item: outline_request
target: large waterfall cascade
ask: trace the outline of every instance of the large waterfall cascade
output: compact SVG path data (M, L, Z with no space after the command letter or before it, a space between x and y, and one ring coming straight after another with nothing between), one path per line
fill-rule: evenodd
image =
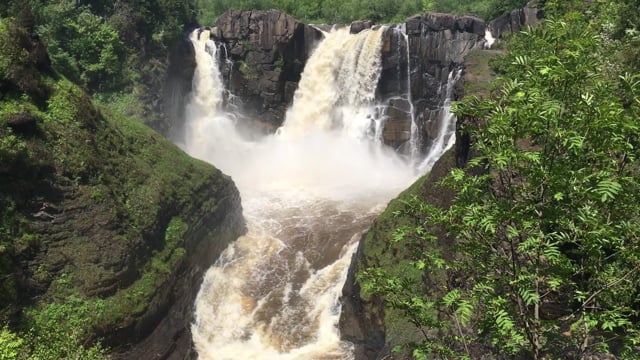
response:
M389 200L410 184L419 175L414 165L380 143L381 120L375 95L381 65L380 54L382 35L386 27L353 34L346 29L332 30L318 46L308 61L283 126L273 135L248 137L233 115L222 110L223 86L217 62L217 46L210 38L209 32L196 30L191 36L196 55L197 67L194 75L192 97L186 109L185 142L182 146L188 153L211 163L232 176L240 191L248 232L228 247L206 274L196 302L195 322L192 328L193 340L200 359L351 359L352 346L340 340L337 328L340 312L339 298L352 254L361 235ZM438 158L445 147L440 146L432 157Z

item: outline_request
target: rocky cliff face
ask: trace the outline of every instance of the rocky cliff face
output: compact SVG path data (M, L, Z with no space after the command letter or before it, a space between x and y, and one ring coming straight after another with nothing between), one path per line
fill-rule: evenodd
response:
M523 9L516 9L501 16L489 22L488 27L494 38L501 38L505 34L518 32L530 26L534 26L543 15L542 11L538 10L538 0L531 0Z
M292 17L279 11L244 11L240 12L230 11L218 18L211 32L213 38L221 48L218 53L221 58L222 72L228 95L226 99L227 105L243 115L249 120L257 120L262 127L269 132L281 125L287 108L291 102L305 64L317 42L322 36L321 31L311 26L299 22Z
M410 137L412 116L418 125L422 153L429 148L433 135L438 127L442 108L446 95L446 86L449 74L455 69L461 68L464 56L471 50L484 47L485 25L483 21L471 16L455 16L448 14L429 13L410 18L403 24L390 26L385 33L382 54L383 68L377 92L379 101L386 104L384 115L387 119L383 135L385 143L401 151L405 151ZM226 106L247 121L254 121L267 132L274 131L282 122L287 108L291 102L305 64L314 47L323 35L318 28L302 24L286 14L276 11L252 11L236 12L230 11L220 17L211 31L212 37L220 47L218 53L227 92ZM357 21L350 25L351 33L357 33L374 25L369 21ZM191 63L186 67L192 71Z
M186 207L176 203L168 205L168 211L173 212L179 211L180 215L173 216L184 220L185 230L180 241L180 247L184 249L184 255L171 266L170 273L156 285L152 295L147 299L148 305L143 313L133 315L124 322L118 324L119 328L109 334L107 328L104 335L116 346L117 352L112 357L118 359L180 359L194 357L190 330L194 312L194 303L205 272L218 258L222 251L244 231L244 222L241 210L239 193L230 179L219 173L211 175L200 187L193 189L190 198L190 205ZM170 231L171 222L165 232Z
M464 57L470 50L484 47L485 24L482 20L471 16L455 16L450 14L429 13L408 18L404 24L397 25L387 31L382 52L383 70L379 84L379 97L388 104L385 115L387 116L384 132L385 143L403 152L410 138L412 115L418 127L420 150L422 154L430 147L433 137L440 125L442 107L446 97L446 86L451 72L462 68Z

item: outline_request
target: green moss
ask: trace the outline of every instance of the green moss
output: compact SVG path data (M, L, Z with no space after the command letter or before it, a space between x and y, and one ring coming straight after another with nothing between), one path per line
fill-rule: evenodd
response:
M504 51L496 50L472 50L465 58L465 70L464 83L465 95L472 95L483 98L488 98L495 87L495 85L492 81L496 78L496 74L490 66L490 61L497 56L501 55Z
M359 273L355 276L362 282L364 280L362 271L372 268L380 269L389 277L400 277L417 283L421 281L422 272L413 265L411 259L411 248L393 241L396 230L408 226L415 225L410 217L399 216L398 213L406 210L409 201L420 193L429 175L425 175L400 194L397 198L391 201L383 213L377 218L364 239L363 256L360 260L358 265ZM407 322L406 318L401 311L385 305L384 312L384 325L387 342L393 344L421 339L415 326ZM365 302L370 302L373 296L366 291L367 285L362 285L363 290L360 295ZM379 311L374 308L369 311Z
M20 355L17 359L37 359L50 360L67 358L86 359L106 359L105 350L98 344L90 346L84 346L84 340L92 330L90 323L86 319L102 311L100 302L89 302L78 297L72 296L63 302L46 304L28 309L25 313L25 322L30 331L23 335L14 335L20 342Z
M252 41L248 40L244 40L240 42L240 43L242 47L245 51L254 51L256 50L256 46Z
M250 64L244 61L239 61L239 70L244 77L248 79L256 79L258 76L258 72L256 68Z
M387 304L382 308L377 308L379 303L368 290L378 291L380 283L366 273L378 271L384 274L383 279L394 279L407 282L415 291L412 296L420 296L429 297L441 291L445 274L437 271L423 272L413 262L417 254L430 253L442 254L446 247L438 241L427 241L411 232L424 221L415 205L428 198L435 206L446 207L449 195L437 186L437 181L455 165L455 152L451 150L444 154L430 173L422 177L389 203L385 211L377 218L364 239L362 254L359 258L357 278L362 288L360 296L365 302L365 313L369 313L374 318L384 313L384 325L386 342L392 346L423 339L423 333L417 329L415 325L409 322L405 313ZM433 318L437 318L437 314L433 313Z
M93 100L96 105L108 112L113 113L121 114L128 117L133 118L140 122L143 122L143 114L145 110L142 104L136 99L134 95L130 93L115 92L113 93L98 93L93 96Z
M171 274L184 258L186 252L183 246L184 238L189 226L179 218L173 218L165 230L165 243L161 250L155 252L144 268L142 276L130 286L117 292L114 296L110 297L104 301L104 307L98 316L93 319L95 326L99 329L105 330L117 323L121 326L128 326L132 320L132 316L141 314L154 302L157 291L165 281L169 281Z
M284 59L283 57L279 57L275 62L274 67L275 65L275 70L279 72L282 72L284 67Z
M416 272L414 267L408 266L410 255L408 248L403 246L399 246L392 241L395 230L412 224L410 218L395 215L406 208L406 202L418 194L424 183L427 179L429 175L425 175L412 184L411 186L390 202L384 212L376 218L375 222L365 237L365 252L367 257L366 262L361 265L370 265L379 266L383 268L391 275L409 274L414 273L419 277L419 272Z

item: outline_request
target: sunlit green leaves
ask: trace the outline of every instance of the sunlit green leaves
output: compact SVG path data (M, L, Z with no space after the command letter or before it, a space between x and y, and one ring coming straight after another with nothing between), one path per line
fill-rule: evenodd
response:
M599 182L594 190L595 193L599 195L602 202L605 202L612 199L622 190L622 186L617 182L612 180L607 179Z

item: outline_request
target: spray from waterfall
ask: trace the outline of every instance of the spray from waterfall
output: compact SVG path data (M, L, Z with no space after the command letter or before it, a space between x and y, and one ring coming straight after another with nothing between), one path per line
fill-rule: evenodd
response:
M309 59L285 122L276 134L247 139L238 132L235 117L223 111L220 106L224 91L217 67L216 45L209 41L207 31L191 37L195 50L198 70L194 76L193 95L187 111L185 151L213 164L232 176L240 191L248 232L225 250L217 262L208 270L196 301L195 323L192 328L193 340L200 359L351 359L351 345L340 340L337 327L340 311L339 298L351 256L362 233L387 202L416 178L415 170L402 158L375 139L376 115L375 92L380 72L381 35L385 29L369 30L354 35L343 29L325 34L325 38Z

